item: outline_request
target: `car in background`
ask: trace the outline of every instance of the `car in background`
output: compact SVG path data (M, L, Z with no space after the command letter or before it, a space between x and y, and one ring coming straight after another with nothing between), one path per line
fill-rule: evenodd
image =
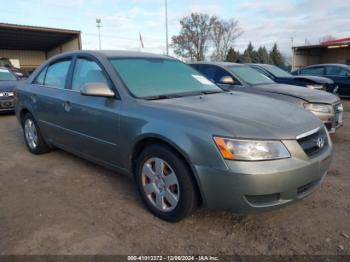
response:
M329 78L333 80L338 87L338 92L339 96L344 97L350 97L350 65L338 64L319 64L315 65L309 66L293 71L292 74L295 75L303 75L320 76Z
M18 68L13 66L11 62L8 58L0 57L0 67L4 67L6 68L16 75L17 78L22 79L26 78L29 75L26 72Z
M6 112L14 112L15 108L15 103L14 99L15 91L15 87L18 82L18 78L11 71L4 67L0 67L0 113Z
M304 75L306 76L295 76L284 70L274 65L266 64L256 64L250 63L252 64L246 64L257 70L261 73L271 78L274 82L293 85L299 86L303 86L309 88L320 90L322 90L336 94L338 89L338 88L334 81L326 77L312 76Z
M340 127L343 122L343 107L338 96L327 92L310 89L298 86L276 83L268 77L247 65L225 62L199 62L195 63L191 63L190 65L224 90L229 91L237 91L258 94L274 98L292 103L309 111L316 115L326 126L329 132L335 132L336 128Z
M201 203L211 209L229 210L239 212L254 212L275 209L292 203L307 196L322 183L331 162L332 146L328 133L318 118L294 105L265 97L244 93L231 94L222 90L192 68L176 59L166 56L138 52L116 51L77 51L59 55L42 64L25 82L17 85L16 115L23 129L25 143L29 151L35 154L48 152L54 146L133 177L145 206L155 215L167 221L175 222L187 216Z

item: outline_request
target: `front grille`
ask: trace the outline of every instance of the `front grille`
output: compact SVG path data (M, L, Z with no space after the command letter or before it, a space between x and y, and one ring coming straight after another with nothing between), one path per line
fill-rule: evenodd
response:
M312 134L302 138L298 139L297 140L299 144L307 155L310 157L314 157L320 154L325 150L328 148L329 144L328 137L325 128L321 128L316 132Z

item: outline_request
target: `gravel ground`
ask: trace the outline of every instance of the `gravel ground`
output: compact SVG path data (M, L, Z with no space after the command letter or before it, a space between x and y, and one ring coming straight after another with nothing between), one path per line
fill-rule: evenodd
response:
M283 209L266 213L244 216L226 212L211 212L201 208L192 216L176 224L170 224L153 217L142 205L133 182L127 177L119 175L59 150L40 156L31 155L25 147L22 137L22 133L14 116L10 115L0 115L0 254L170 254L279 254L350 254L350 100L343 101L345 107L344 126L332 138L334 145L334 157L330 171L321 187L306 199Z

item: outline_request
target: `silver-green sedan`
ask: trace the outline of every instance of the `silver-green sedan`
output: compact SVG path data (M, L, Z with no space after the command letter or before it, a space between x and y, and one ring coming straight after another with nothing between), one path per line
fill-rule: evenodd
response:
M236 212L251 212L269 210L287 205L308 195L322 182L330 165L332 148L330 138L323 124L311 113L291 104L253 94L225 92L187 65L173 58L145 53L114 51L80 51L67 53L52 58L39 67L26 81L17 86L16 113L24 132L24 139L30 152L37 154L48 152L52 147L57 147L124 174L134 177L143 202L152 213L165 220L174 222L186 217L200 204L212 209L230 210Z

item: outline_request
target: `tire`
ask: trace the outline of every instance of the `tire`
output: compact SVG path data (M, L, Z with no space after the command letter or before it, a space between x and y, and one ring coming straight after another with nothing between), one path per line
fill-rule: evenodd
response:
M23 117L22 122L22 126L24 137L25 142L28 149L31 153L36 154L41 154L46 153L50 151L50 148L46 143L32 114L28 113Z
M194 211L198 203L198 197L193 176L191 171L183 159L179 156L177 152L166 146L160 145L152 145L143 150L137 160L135 173L138 189L144 204L153 214L163 220L170 222L177 222L189 215ZM158 173L157 170L163 170Z

